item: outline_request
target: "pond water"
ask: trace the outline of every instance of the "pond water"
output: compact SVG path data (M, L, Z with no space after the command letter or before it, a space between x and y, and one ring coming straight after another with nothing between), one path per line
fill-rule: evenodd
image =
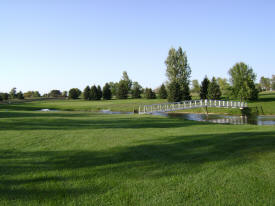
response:
M153 113L153 115L159 115L168 117L173 118L180 118L189 120L200 121L205 121L214 123L229 124L244 124L263 125L275 125L275 115L267 116L253 116L249 117L243 116L225 115L215 114L210 114L206 115L206 114L186 113Z

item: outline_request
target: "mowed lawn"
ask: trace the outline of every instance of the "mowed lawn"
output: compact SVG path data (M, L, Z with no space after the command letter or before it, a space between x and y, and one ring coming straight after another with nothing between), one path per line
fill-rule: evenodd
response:
M37 110L42 109L48 109L72 111L93 111L108 110L126 112L133 112L135 108L138 111L139 106L164 103L168 103L166 99L140 99L112 100L90 101L86 101L82 99L78 100L51 100L35 101L23 103L9 104L11 105L4 104L0 104L0 109L7 109L29 111ZM258 107L260 114L269 115L275 115L275 92L264 92L259 94L259 100L247 102L249 107ZM239 109L231 108L226 109L224 108L208 108L209 113L224 113L231 114L240 115L241 113ZM195 108L197 109L185 110L183 112L188 112L205 113L205 108ZM195 99L199 98L194 96L194 100Z
M212 205L275 205L275 126L234 125L223 125L146 115L112 115L84 112L47 112L8 110L0 109L0 205L107 205Z

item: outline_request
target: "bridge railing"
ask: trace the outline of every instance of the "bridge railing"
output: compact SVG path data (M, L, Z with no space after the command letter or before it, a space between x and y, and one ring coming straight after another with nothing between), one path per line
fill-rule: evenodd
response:
M211 107L238 108L242 108L247 107L247 103L238 101L234 101L214 100L209 100L205 99L207 100L193 100L177 102L169 103L146 105L139 106L139 114L149 113L158 112L165 112L181 110L188 109L204 107Z

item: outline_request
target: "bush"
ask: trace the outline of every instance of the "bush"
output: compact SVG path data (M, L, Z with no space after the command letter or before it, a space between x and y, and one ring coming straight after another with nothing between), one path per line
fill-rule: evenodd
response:
M69 98L71 99L75 99L79 98L80 94L81 96L81 91L77 88L73 88L69 90Z
M103 88L103 92L102 96L103 94L103 99L106 100L110 100L112 97L111 88L110 90L110 86L107 82Z

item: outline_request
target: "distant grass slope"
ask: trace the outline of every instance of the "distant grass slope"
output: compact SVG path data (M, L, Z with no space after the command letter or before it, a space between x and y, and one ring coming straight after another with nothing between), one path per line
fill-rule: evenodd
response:
M145 206L194 205L237 205L241 206L254 205L275 205L275 133L274 126L232 125L222 125L145 115L108 115L86 112L44 112L11 110L6 112L0 111L0 205L32 206L89 205L141 205Z
M135 109L138 109L138 105L148 105L153 104L166 103L168 100L158 99L128 99L124 100L106 100L96 101L74 100L55 100L37 101L22 103L7 105L0 105L0 109L25 110L29 110L50 109L70 111L99 111L105 109L109 109L113 111L118 111L131 112ZM275 92L267 92L259 94L259 100L252 102L248 102L249 107L258 107L262 106L264 114L268 115L275 114ZM238 115L241 114L240 109L235 109L215 108L208 108L209 113L234 114ZM198 109L184 110L184 112L191 112L204 113L206 109L202 108L196 108Z

